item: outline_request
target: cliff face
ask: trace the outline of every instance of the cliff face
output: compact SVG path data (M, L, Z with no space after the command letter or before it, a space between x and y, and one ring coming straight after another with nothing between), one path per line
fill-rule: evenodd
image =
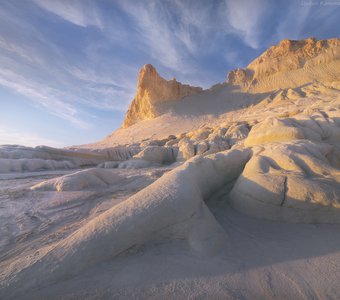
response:
M237 69L230 72L227 77L227 82L234 85L238 85L250 91L265 92L282 88L293 88L316 80L326 82L339 81L340 55L340 39L336 38L327 40L317 40L314 38L307 38L309 39L296 41L292 40L283 40L277 45L270 48L252 62L244 69Z
M174 79L168 81L161 77L153 66L149 64L143 66L139 74L138 80L137 93L130 106L122 126L124 128L128 127L141 120L153 119L158 116L157 106L165 102L178 100L184 97L201 92L203 88L197 87L193 87L189 85L185 85L178 82Z
M277 45L270 48L252 62L244 69L237 69L232 71L228 74L227 81L230 85L240 86L243 92L256 93L266 93L280 89L293 88L297 87L317 81L326 83L340 82L340 39L317 40L314 38L310 38L303 40L283 40ZM142 120L152 119L160 115L163 102L177 101L184 97L201 92L202 88L181 84L174 79L168 81L161 77L152 65L144 65L140 71L138 80L137 93L130 106L122 126L124 128L128 127Z

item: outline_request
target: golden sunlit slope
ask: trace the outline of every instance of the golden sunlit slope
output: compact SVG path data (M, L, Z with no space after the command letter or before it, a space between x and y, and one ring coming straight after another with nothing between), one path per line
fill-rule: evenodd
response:
M244 69L236 69L228 74L227 82L234 85L239 85L246 90L252 92L266 92L286 88L294 88L316 81L325 83L329 83L340 80L340 39L336 38L327 40L316 40L314 37L309 39L296 41L292 40L283 40L277 45L270 48L252 62Z

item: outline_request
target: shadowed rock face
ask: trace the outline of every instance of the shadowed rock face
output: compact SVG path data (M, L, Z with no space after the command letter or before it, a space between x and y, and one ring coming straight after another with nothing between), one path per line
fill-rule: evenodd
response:
M233 85L238 85L251 91L262 92L283 88L293 88L316 80L326 82L336 81L340 79L338 70L340 66L340 38L324 40L317 40L314 38L309 38L304 40L283 40L277 45L270 48L252 62L244 69L237 69L230 72L227 77L227 82Z
M153 66L149 64L143 66L139 74L138 80L137 93L130 106L122 126L124 128L128 127L141 120L145 120L155 118L158 114L157 109L157 105L165 102L178 100L182 98L202 91L202 88L198 87L194 87L177 82L175 78L168 81L161 77Z

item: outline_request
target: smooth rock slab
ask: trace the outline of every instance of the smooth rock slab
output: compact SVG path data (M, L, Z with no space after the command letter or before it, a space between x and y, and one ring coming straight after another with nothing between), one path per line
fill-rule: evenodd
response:
M340 223L340 171L330 165L327 154L332 151L332 146L325 144L318 144L308 141L296 141L287 144L279 143L256 147L253 150L255 154L247 164L242 174L238 179L229 196L234 207L238 210L255 217L281 221L312 223Z

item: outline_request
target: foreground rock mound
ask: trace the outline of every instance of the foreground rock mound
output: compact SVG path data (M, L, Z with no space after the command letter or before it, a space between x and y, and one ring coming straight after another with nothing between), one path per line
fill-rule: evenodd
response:
M152 65L148 64L143 66L139 74L138 80L137 93L130 106L122 126L124 128L128 127L141 120L145 120L154 118L159 114L157 110L159 105L165 102L178 100L186 96L198 93L202 91L202 88L198 87L193 87L189 85L184 85L178 82L174 79L168 81L161 77L160 76Z
M286 143L276 143L253 147L254 155L246 166L242 174L238 179L230 195L234 207L239 210L255 217L283 221L321 223L340 223L340 174L339 170L330 165L328 157L334 149L329 144L318 144L305 140Z
M315 112L310 115L302 114L287 118L280 118L270 117L259 123L254 126L253 127L245 142L245 146L250 146L259 145L277 142L287 142L300 139L305 139L317 142L321 142L330 144L336 147L334 154L337 154L340 148L340 124L337 115L339 111L332 117L331 116L332 111ZM339 166L336 156L334 162L336 166Z
M228 151L205 157L197 157L168 173L152 184L118 205L113 207L90 221L73 234L51 247L44 254L38 253L21 271L17 270L5 280L7 287L0 286L0 295L15 296L18 291L23 292L35 287L79 273L88 267L122 253L149 240L161 237L186 239L194 250L208 254L216 253L225 240L225 233L203 201L224 185L234 181L242 171L244 166L249 159L251 152L246 149Z
M89 189L95 189L106 188L113 184L123 180L122 176L115 174L108 170L104 169L97 168L93 168L80 171L45 181L36 185L31 188L32 190L55 191L61 192L62 191L77 191Z

